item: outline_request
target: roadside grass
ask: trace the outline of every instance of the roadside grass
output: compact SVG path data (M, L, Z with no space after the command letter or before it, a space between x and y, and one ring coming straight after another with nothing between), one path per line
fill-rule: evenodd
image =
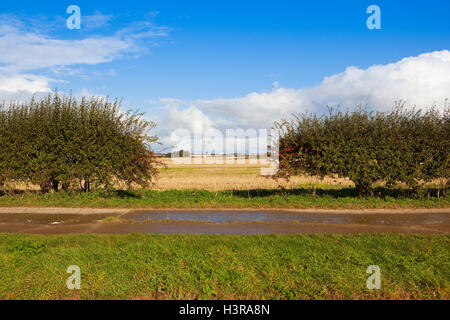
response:
M0 194L0 206L7 207L23 206L30 207L79 207L102 208L230 208L327 208L333 209L398 208L450 208L450 195L436 197L437 191L433 188L420 197L405 189L391 189L380 187L373 189L373 196L365 197L357 197L355 189L351 187L336 189L331 189L325 186L316 186L316 190L307 185L294 189L267 189L210 191L204 190L173 190L161 191L142 189L133 191L117 190L107 191L103 190L93 191L89 193L80 193L75 191L43 194L38 191L18 191L14 194Z
M139 234L117 235L72 235L56 236L0 234L0 299L449 299L450 273L450 235L409 235L387 234L336 235L268 235L246 236L206 235L149 235ZM66 281L69 276L66 271L71 264L81 267L81 290L67 290ZM370 265L378 265L381 270L381 290L367 290L366 282L370 275L365 272Z

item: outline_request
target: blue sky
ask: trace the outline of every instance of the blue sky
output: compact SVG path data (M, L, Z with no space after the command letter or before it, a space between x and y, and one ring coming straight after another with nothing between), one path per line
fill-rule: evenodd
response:
M305 97L305 90L319 87L327 77L345 72L348 67L354 66L363 71L375 65L383 66L426 53L441 52L440 57L432 57L447 67L448 61L441 54L448 49L450 42L450 0L413 1L364 1L193 1L17 1L0 2L0 25L14 27L2 30L5 38L10 34L19 39L12 45L8 41L0 51L0 67L6 68L6 79L15 79L18 84L13 89L0 83L0 92L24 90L36 93L44 87L80 94L98 94L125 99L127 105L140 109L161 120L171 112L186 117L196 117L209 126L225 126L227 120L238 122L245 127L255 123L240 121L254 112L264 112L245 100L250 95L260 95L267 100L284 101L291 99L336 103L360 101L366 97L369 104L379 101L366 93L353 93L344 98L332 93L338 89L314 90ZM81 7L82 30L68 30L65 25L66 9L71 3ZM369 30L366 26L367 6L377 4L381 9L381 30ZM435 80L429 79L439 101L448 84L443 78L437 85ZM438 63L418 57L412 74L422 74L424 60L431 67ZM51 51L68 50L64 57L58 56L62 64L49 62L52 57ZM291 107L279 107L283 114L302 108L303 104L293 101ZM388 93L385 101L395 98L407 98L406 87L401 87L399 96ZM233 117L226 114L227 105L231 111L246 107L246 112ZM29 77L22 89L20 78L25 75L39 81L30 86ZM72 57L73 52L79 50L69 45L79 40L83 49ZM33 51L46 53L39 59L33 60ZM411 74L410 69L402 68L406 82ZM379 71L358 76L358 82ZM429 102L421 96L411 102ZM36 46L31 35L40 37ZM407 87L415 91L413 82ZM303 90L298 99L298 92L289 90ZM83 60L87 53L93 56ZM91 44L97 39L101 40L95 45Z

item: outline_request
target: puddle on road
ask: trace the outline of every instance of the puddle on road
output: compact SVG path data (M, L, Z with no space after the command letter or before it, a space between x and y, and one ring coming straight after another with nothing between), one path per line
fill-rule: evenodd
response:
M283 211L266 211L224 210L176 211L164 210L144 211L140 210L121 215L117 214L82 214L6 213L0 214L0 232L20 233L55 234L92 233L159 233L220 234L287 234L310 233L358 233L383 232L406 233L450 233L450 213L444 213L353 213L323 213ZM106 219L112 217L121 219Z
M425 225L440 224L450 222L450 215L441 213L419 214L400 214L396 213L390 214L386 213L380 214L366 214L362 213L354 214L337 213L333 214L321 213L302 213L283 211L135 211L122 216L122 218L139 222L154 221L168 221L210 223L231 223L262 222L271 223L275 222L286 223L292 222L301 223L351 224L376 225L401 226Z
M25 214L11 213L0 213L0 223L30 224L35 225L58 225L62 224L67 225L83 224L94 223L98 221L114 215L108 214L37 214L29 213Z

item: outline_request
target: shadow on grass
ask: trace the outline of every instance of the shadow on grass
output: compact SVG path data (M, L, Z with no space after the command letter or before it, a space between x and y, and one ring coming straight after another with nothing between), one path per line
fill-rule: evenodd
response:
M236 196L246 198L253 198L275 196L316 196L320 197L323 196L337 198L358 198L357 190L353 187L346 187L348 188L335 189L309 188L281 189L263 189L241 190L236 190L232 191L233 195ZM428 188L420 194L411 189L397 188L376 187L376 188L371 189L366 197L387 198L385 197L398 198L408 198L412 199L427 198L438 198L438 188ZM442 196L442 192L441 190L440 196Z
M123 199L128 198L141 198L142 196L133 191L125 190L112 190L98 189L88 192L83 192L75 190L64 191L62 190L56 193L52 191L53 192L43 192L39 190L0 190L0 197L7 196L13 196L30 195L41 196L50 195L62 197L70 197L85 196L90 198L94 197L109 198L119 198Z
M112 192L112 196L114 197L118 197L123 199L126 198L131 198L135 199L143 197L139 195L132 191L126 190L116 190Z
M22 196L27 195L48 197L55 198L76 198L95 199L99 198L110 199L114 198L127 199L139 199L153 196L156 194L165 194L174 197L185 198L187 193L190 197L197 197L201 195L207 198L211 197L215 198L217 193L204 190L176 190L156 191L148 189L142 190L112 190L98 189L87 193L75 190L63 191L46 193L36 190L0 190L0 197L7 196ZM361 198L354 187L347 187L335 189L323 188L303 188L287 189L282 188L276 189L260 189L238 190L227 190L219 191L218 193L226 196L231 195L235 197L247 198L260 198L276 196L286 197L291 196L295 196L345 198ZM420 194L413 190L404 188L397 188L377 187L370 190L369 194L364 198L378 198L382 199L387 197L397 199L403 198L414 199L437 199L438 195L445 198L445 193L436 188L426 188Z
M0 197L3 196L14 196L26 194L41 194L41 192L34 190L10 190L4 191L6 190L0 190Z

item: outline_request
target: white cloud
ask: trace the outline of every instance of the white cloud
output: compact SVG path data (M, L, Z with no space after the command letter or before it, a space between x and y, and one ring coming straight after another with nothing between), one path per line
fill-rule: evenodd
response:
M51 79L44 77L34 75L24 74L18 74L11 76L0 76L0 101L26 101L30 99L33 95L37 97L47 95L51 91L49 87L49 82Z
M92 92L89 89L83 88L80 92L75 94L75 97L77 97L81 99L83 97L92 98L92 97L96 98L105 99L109 98L105 95Z
M189 149L186 144L186 141L182 141L181 137L185 129L193 135L195 130L201 130L205 131L214 129L216 124L199 109L193 105L186 107L181 107L182 101L173 99L162 99L166 105L164 108L163 114L159 116L158 115L151 117L154 120L160 125L157 128L158 134L161 138L161 141L165 147L175 147L175 149Z
M0 77L0 91L6 91L14 93L21 91L28 91L32 93L39 92L50 92L48 86L49 80L48 78L32 75L15 75L17 76L5 77Z
M6 102L7 103L12 101L17 102L23 102L28 101L33 97L37 98L41 98L45 97L48 93L49 92L37 92L33 93L29 91L25 90L17 91L15 92L0 90L0 103Z
M366 103L379 109L386 110L390 109L394 101L401 99L412 105L425 108L435 103L442 104L445 99L450 97L450 53L448 49L424 54L414 57L405 58L397 62L384 65L376 65L364 70L356 67L349 67L344 72L325 78L321 85L306 91L306 95L321 102L329 102L349 104Z
M375 65L363 70L357 67L348 67L344 72L326 77L317 87L296 89L274 87L271 92L254 92L242 97L227 99L198 100L189 102L173 99L161 99L160 103L165 105L167 112L157 122L164 125L158 129L163 141L168 147L173 141L168 138L175 129L187 129L192 131L196 124L200 126L205 130L216 128L224 132L227 128L258 129L270 129L275 121L290 117L293 113L310 112L324 112L326 106L339 104L344 108L350 108L366 104L378 110L387 110L391 109L395 101L403 100L411 107L426 108L435 104L439 108L443 108L445 99L450 97L450 52L446 50L428 53L413 57L405 58L397 62L384 65Z
M208 119L208 126L222 129L235 127L248 128L270 128L275 121L288 117L293 113L299 113L307 111L313 111L321 112L325 110L326 105L340 105L345 108L351 108L361 104L366 104L379 110L387 110L391 109L395 101L402 100L406 102L408 106L416 106L420 108L427 108L434 104L442 108L445 98L450 98L450 53L448 49L424 54L414 57L405 58L397 62L384 65L375 65L363 70L357 67L348 67L344 72L326 77L317 87L300 89L280 88L275 87L269 92L254 92L242 97L226 99L199 100L191 102L185 102L174 100L161 100L162 104L171 101L171 110L168 115L171 123L177 123L181 118L187 121L194 121L190 114L193 109L174 109L178 105L188 104ZM192 124L180 124L187 128Z
M137 55L141 52L145 52L148 44L158 38L168 36L168 29L164 27L158 27L147 21L136 23L109 36L100 36L92 35L76 40L56 39L45 33L49 33L51 29L44 26L39 31L36 24L26 19L20 19L16 16L1 14L0 24L0 100L8 100L15 97L22 98L33 94L50 92L50 83L57 81L40 75L42 71L51 72L56 76L67 75L78 75L82 77L88 77L80 65L94 65L110 62L127 54ZM112 16L97 14L83 17L86 24L86 29L94 29L105 25L111 20Z
M89 31L103 27L108 26L111 21L114 17L113 15L102 14L97 12L98 13L96 13L92 15L83 15L82 18L82 30L85 31Z
M0 25L0 65L3 65L0 69L4 71L15 72L29 71L59 66L66 66L78 64L84 64L93 65L101 63L110 62L133 45L130 41L113 36L107 37L91 37L80 40L63 40L53 39L47 36L36 33L25 32L13 26Z
M214 127L214 122L210 119L200 110L195 106L192 105L187 108L180 110L179 108L171 107L168 111L168 118L172 120L168 125L169 128L185 128L191 130L198 128L209 129Z

